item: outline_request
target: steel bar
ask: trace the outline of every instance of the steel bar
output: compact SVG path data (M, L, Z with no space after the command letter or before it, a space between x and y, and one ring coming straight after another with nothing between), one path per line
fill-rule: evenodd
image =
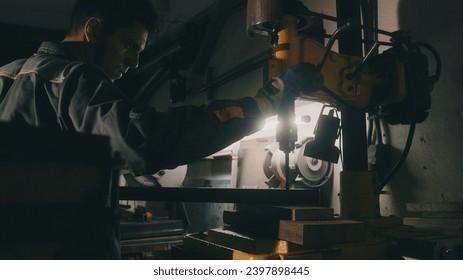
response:
M360 171L367 170L368 166L366 127L366 117L364 112L349 110L341 110L342 120L342 124L343 170L348 171ZM352 24L351 28L339 36L339 51L341 54L361 56L363 51L361 32L359 25L360 19L360 0L351 0L347 1L337 0L337 10L338 18L343 22L350 20Z
M237 203L269 204L278 205L307 205L318 206L320 201L320 193L318 189L293 189L289 190L279 189L256 189L234 188L183 188L137 187L119 187L119 200L125 200L148 201L172 201L195 202L206 202Z
M202 87L201 91L209 90L211 88L216 88L231 81L244 75L251 71L263 66L267 61L273 57L273 52L271 48L270 48L243 62L231 69L219 75L210 81L208 81L208 84Z

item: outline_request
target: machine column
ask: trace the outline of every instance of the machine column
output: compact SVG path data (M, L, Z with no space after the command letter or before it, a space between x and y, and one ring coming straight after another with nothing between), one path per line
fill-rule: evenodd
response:
M376 209L377 201L374 191L372 173L368 171L368 163L366 129L366 113L348 109L341 109L342 127L342 152L343 168L340 179L340 193L341 215L344 218L373 217ZM339 53L349 55L362 56L362 35L360 26L361 20L361 12L360 0L336 0L336 6L338 22L338 27L342 25L349 19L352 24L351 28L341 34L339 40Z

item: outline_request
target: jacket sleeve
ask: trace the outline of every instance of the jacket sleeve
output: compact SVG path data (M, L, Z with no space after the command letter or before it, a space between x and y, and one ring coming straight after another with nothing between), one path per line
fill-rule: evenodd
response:
M165 112L158 112L155 108L147 106L136 106L95 67L88 65L83 65L69 76L63 87L59 104L61 120L68 129L74 129L79 132L108 135L114 152L118 152L126 162L128 166L136 175L150 174L164 168L173 168L180 165L189 163L214 153L224 148L261 128L262 122L262 117L257 105L253 98L247 97L235 100L216 100L205 106L185 106L172 108Z

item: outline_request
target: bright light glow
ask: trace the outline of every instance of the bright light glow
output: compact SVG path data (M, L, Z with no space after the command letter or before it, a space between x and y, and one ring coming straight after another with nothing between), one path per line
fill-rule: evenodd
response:
M297 126L299 139L313 136L314 129L318 119L323 104L316 102L304 100L296 100L295 105L295 122ZM276 132L276 128L278 124L278 116L273 116L265 119L265 124L263 128L257 132L244 138L245 139L250 139L263 138L268 137L275 136Z

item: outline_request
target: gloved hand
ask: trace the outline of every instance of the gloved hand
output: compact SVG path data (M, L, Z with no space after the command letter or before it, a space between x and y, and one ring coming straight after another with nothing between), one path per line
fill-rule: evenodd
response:
M258 92L256 96L255 96L261 110L265 114L273 114L277 112L283 99L294 98L302 94L309 94L317 91L322 88L324 80L320 72L315 65L308 63L301 63L293 66L282 72L276 77L272 79L262 88ZM263 104L265 99L267 104Z
M324 79L317 67L315 65L308 63L301 63L292 66L285 71L281 72L277 77L283 81L284 87L284 94L294 94L295 97L304 94L309 94L317 91L321 89L324 83Z

